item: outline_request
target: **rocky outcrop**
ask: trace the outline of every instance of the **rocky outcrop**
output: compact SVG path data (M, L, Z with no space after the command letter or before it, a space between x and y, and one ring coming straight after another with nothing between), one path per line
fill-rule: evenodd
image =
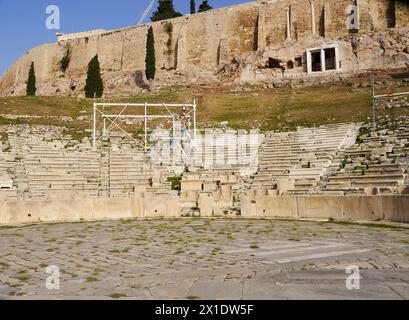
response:
M294 80L302 83L320 77L325 81L375 69L404 68L408 62L409 48L408 44L409 6L406 1L364 0L359 1L360 23L359 33L353 35L346 25L346 8L351 5L351 0L260 0L243 4L152 23L108 31L100 30L70 35L59 35L59 41L33 48L21 56L0 79L0 95L24 95L30 66L34 62L36 74L38 95L57 95L83 97L88 63L95 55L99 57L106 96L134 94L149 88L177 83L191 85L226 82L253 83L265 82L275 86ZM306 76L307 65L306 50L329 44L336 43L339 53L340 64L335 72L315 73L314 77ZM156 78L153 84L144 80L147 30L153 27L155 42ZM397 3L391 7L391 2Z
M309 76L313 82L319 77L329 80L341 79L347 76L374 70L386 70L409 67L409 28L401 28L380 32L376 32L368 34L344 36L332 41L319 37L309 37L299 41L289 41L281 45L274 45L257 52L246 53L221 66L218 72L218 76L226 81L244 84L253 84L264 82L279 85L284 82L302 79L308 81ZM329 72L307 75L307 64L305 52L309 49L327 45L335 42L339 46L340 64L339 72ZM297 65L297 59L301 59L301 63Z

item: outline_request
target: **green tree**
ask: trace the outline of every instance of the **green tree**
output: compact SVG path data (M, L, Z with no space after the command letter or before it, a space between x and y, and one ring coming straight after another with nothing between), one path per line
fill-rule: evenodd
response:
M200 4L198 12L203 12L214 9L208 4L208 0L203 0L202 4Z
M196 7L195 0L190 0L190 14L195 14L196 12Z
M34 62L32 62L31 65L29 72L27 83L26 94L28 96L35 96L36 94L36 79L34 66Z
M60 70L64 73L65 73L69 66L71 58L71 54L70 49L67 49L67 50L64 56L61 60L60 65Z
M158 8L157 9L153 14L151 18L151 21L159 21L173 18L182 16L183 15L179 12L175 11L174 7L173 0L159 0Z
M146 76L148 80L153 80L155 77L156 70L155 63L156 62L155 57L155 43L153 29L151 26L148 31L147 38L146 51L145 66L145 70Z
M100 64L98 59L98 55L96 55L96 56L92 58L88 65L88 69L85 90L85 96L88 98L94 98L94 93L97 98L99 98L102 96L103 92L103 82L101 77Z

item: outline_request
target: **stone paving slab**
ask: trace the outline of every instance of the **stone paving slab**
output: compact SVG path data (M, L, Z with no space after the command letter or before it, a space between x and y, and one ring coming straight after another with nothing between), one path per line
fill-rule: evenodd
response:
M409 299L409 228L394 225L387 227L380 225L339 224L334 222L251 219L206 219L152 220L133 220L36 225L0 228L0 299L247 299ZM347 290L345 268L352 265L360 267L360 290ZM58 290L46 289L46 268L53 264L59 268L60 286Z

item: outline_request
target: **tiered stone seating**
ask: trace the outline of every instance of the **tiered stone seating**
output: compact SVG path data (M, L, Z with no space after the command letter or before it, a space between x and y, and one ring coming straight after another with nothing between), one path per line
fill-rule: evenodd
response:
M255 176L251 184L251 188L275 188L278 179L291 179L295 180L295 186L294 190L289 190L289 193L302 193L309 192L318 187L320 181L333 167L333 163L339 161L339 152L348 146L352 145L356 139L357 127L355 124L343 124L339 125L334 125L322 126L318 128L302 128L294 132L272 133L267 133L259 152L259 170Z
M46 126L0 126L0 199L12 200L19 199L44 199L80 197L131 197L136 192L148 192L156 194L168 194L171 190L171 183L167 181L170 176L178 176L188 166L188 172L183 175L184 186L198 192L213 193L217 196L219 191L232 197L235 206L239 200L241 192L250 188L270 190L271 194L280 195L330 193L342 194L357 193L398 193L408 189L409 149L409 118L393 124L382 120L375 133L370 131L370 125L364 125L358 137L358 128L362 125L348 124L329 125L316 128L303 128L293 132L267 133L261 146L246 139L244 149L237 148L232 158L229 154L232 141L226 130L215 129L209 134L214 138L212 144L202 143L201 164L152 163L146 154L121 136L106 138L97 150L92 150L89 140L75 141L71 136L64 133L63 128ZM188 191L184 196L190 199Z
M142 185L149 189L148 191L159 193L167 192L170 188L170 182L162 185L152 185L152 171L148 165L141 150L132 148L126 143L118 145L114 149L103 147L93 151L87 139L81 143L72 139L69 135L65 135L62 128L17 126L2 129L9 132L8 142L14 152L9 151L0 153L0 177L6 177L5 172L10 171L18 192L22 193L18 198L25 199L42 199L82 197L131 197L137 185ZM15 191L1 191L5 199L17 192ZM5 178L0 180L9 181Z
M249 162L253 162L257 163L257 154L259 146L264 136L260 133L249 132L245 130L217 129L207 129L206 131L200 133L201 139L198 140L198 148L195 153L192 160L191 166L195 166L199 168L209 169L210 171L214 169L234 169L233 171L243 168L249 168Z
M258 149L264 135L258 132L251 132L244 130L218 129L207 129L206 132L202 132L202 139L200 144L201 166L196 161L195 165L189 166L189 171L183 175L183 181L200 181L203 185L203 192L214 191L223 186L230 188L235 202L239 200L241 191L243 190L244 182L250 174L254 174L257 170L258 164Z
M15 167L16 153L12 148L8 140L9 136L1 132L0 149L0 200L6 200L4 199L13 200L17 200L17 190L14 184Z
M109 167L109 177L110 193L111 197L128 197L132 196L137 185L148 186L151 184L152 175L152 171L146 162L145 158L139 149L127 147L114 151L110 152Z
M409 144L409 119L403 118L398 122L398 126L388 121L380 120L375 133L369 124L362 127L361 135L356 144L346 150L344 160L344 165L329 178L325 190L340 191L346 194L351 193L399 193L403 185L407 184L407 171L409 167L409 160L408 156Z
M24 159L31 198L35 199L58 195L58 196L71 194L88 196L89 197L98 197L99 175L99 153L90 150L82 151L71 150L62 148L55 148L52 142L47 142L36 146L32 145L29 149L25 149Z
M13 162L7 161L2 158L0 154L0 181L4 182L8 180L13 180L12 178L13 176L15 165ZM2 188L6 188L1 185L0 187ZM7 183L4 183L4 185L7 185Z

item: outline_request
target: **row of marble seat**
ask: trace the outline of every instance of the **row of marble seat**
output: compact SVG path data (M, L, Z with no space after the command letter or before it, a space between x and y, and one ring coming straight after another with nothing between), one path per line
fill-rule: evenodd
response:
M409 158L408 154L409 146L409 120L398 120L400 125L398 126L386 119L379 119L377 128L374 131L370 124L365 125L361 128L363 133L355 145L346 150L343 161L344 166L328 178L328 182L325 189L341 191L345 193L362 193L371 188L375 188L382 193L399 193L409 181L408 180Z
M333 164L339 160L338 153L345 148L353 144L356 138L357 132L357 125L353 124L341 124L339 125L333 125L323 126L316 128L301 128L293 132L285 132L277 133L271 132L267 133L259 152L259 168L257 173L251 183L251 187L256 188L275 188L278 179L294 179L296 188L301 191L307 191L319 185L318 182L325 176L328 170Z

